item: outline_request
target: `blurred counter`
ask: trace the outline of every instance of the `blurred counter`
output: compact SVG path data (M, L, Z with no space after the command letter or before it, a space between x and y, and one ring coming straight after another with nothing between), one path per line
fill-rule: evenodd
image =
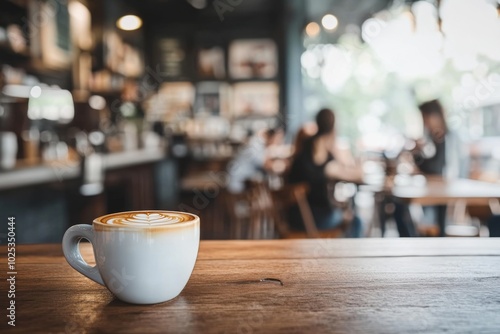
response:
M16 242L24 243L60 242L65 230L73 224L90 223L96 217L112 212L151 209L174 209L177 202L177 161L166 154L164 149L143 149L102 155L102 165L104 170L101 190L91 193L82 190L83 174L85 161L79 162L60 161L38 166L22 166L0 173L0 211L6 215L16 217ZM0 244L7 233L7 224L0 225Z
M12 189L40 184L60 181L78 178L81 173L80 164L73 162L55 161L49 164L29 167L20 167L12 170L0 172L0 190ZM164 148L150 148L145 149L106 154L103 155L103 164L105 170L121 168L148 163L151 163L163 160L166 156Z

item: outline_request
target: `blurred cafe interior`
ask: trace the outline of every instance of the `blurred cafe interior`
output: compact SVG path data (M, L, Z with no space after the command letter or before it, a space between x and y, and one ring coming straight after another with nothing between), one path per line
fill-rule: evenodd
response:
M291 238L500 236L500 47L500 3L495 0L321 0L232 0L0 0L0 213L16 217L18 243L60 242L65 229L108 213L135 210L164 210L187 211L201 216L201 239L268 239ZM0 225L0 238L6 237L7 224Z

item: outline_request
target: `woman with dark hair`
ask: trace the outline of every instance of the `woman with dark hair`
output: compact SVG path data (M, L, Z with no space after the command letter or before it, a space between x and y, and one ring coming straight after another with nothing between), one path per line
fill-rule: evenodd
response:
M359 181L361 178L361 170L352 166L346 166L335 159L335 116L333 111L329 109L321 109L316 116L317 133L304 141L301 150L295 157L290 170L289 179L289 183L306 183L309 187L308 201L318 229L325 230L333 228L340 225L343 222L342 211L333 207L328 194L328 184L330 180L340 179L344 181ZM361 237L362 233L362 224L358 217L354 217L349 235L353 237ZM300 215L293 212L290 216L292 228L303 229L303 225L300 219Z

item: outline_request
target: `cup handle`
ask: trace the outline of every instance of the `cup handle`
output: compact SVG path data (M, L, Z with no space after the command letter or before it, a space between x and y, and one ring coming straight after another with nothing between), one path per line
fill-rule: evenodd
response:
M79 248L79 242L83 239L87 239L92 245L95 255L94 238L94 232L91 225L79 224L71 227L66 231L63 237L62 244L63 252L66 259L70 266L85 276L98 283L104 285L102 278L96 266L89 266L82 257Z

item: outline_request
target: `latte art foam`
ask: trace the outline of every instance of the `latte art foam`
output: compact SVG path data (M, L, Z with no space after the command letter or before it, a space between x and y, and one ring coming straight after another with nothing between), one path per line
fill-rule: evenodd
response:
M100 221L100 223L108 225L123 226L131 226L142 227L168 225L178 223L190 221L194 219L194 217L188 214L169 212L159 212L143 213L134 212L130 213L124 213L103 217Z

